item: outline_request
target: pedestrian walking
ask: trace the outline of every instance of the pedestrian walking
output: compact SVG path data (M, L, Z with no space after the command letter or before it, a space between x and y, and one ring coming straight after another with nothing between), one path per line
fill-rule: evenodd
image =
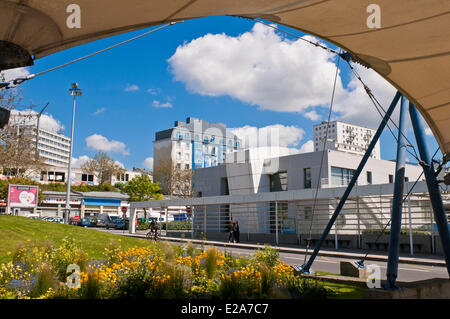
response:
M236 221L235 220L233 229L234 241L235 243L239 243L240 230L239 229L238 221Z
M232 221L230 220L228 228L229 234L228 242L234 242L234 226Z

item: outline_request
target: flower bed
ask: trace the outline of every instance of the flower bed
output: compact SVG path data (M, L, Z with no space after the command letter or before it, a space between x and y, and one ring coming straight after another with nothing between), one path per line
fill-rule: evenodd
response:
M101 260L89 260L87 254L77 248L75 242L67 239L60 247L54 247L50 244L38 246L25 246L18 249L10 262L0 266L0 298L325 298L333 295L332 291L319 282L294 275L292 268L279 260L277 251L268 247L255 253L254 257L250 259L235 257L215 249L197 250L190 245L184 246L173 246L160 241L149 247L137 247L125 250L112 246L105 250L105 258ZM66 272L69 265L78 265L81 272L71 275Z

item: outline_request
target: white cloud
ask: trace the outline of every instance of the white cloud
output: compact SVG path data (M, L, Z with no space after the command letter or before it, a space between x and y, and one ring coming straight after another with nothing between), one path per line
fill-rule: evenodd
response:
M89 136L86 138L86 142L88 147L98 151L120 153L124 155L129 155L129 151L126 149L126 145L122 142L113 140L109 140L105 137L101 135L97 134L92 134L94 135Z
M91 159L88 156L84 155L77 158L72 157L71 165L76 168L81 168L81 166L89 160Z
M20 111L16 110L12 110L11 113L10 123L22 123L26 124L31 125L37 124L37 117L38 113L36 111L28 109L30 110L24 110ZM60 133L64 130L64 126L62 125L60 121L56 120L52 115L46 114L42 114L40 118L39 125L40 128L56 133Z
M287 112L302 112L308 107L327 104L329 100L332 87L332 78L335 72L335 66L332 55L300 40L294 41L282 38L270 28L256 23L252 30L237 37L231 37L225 34L209 34L178 47L175 53L168 61L176 80L184 83L189 91L205 95L214 96L229 95L251 105L257 105L262 109L266 109ZM310 35L304 38L313 39Z
M23 67L25 68L18 68L6 70L1 72L1 77L2 75L5 79L5 81L8 81L13 80L19 78L23 78L29 75L30 74L27 68Z
M135 84L127 84L126 88L123 90L126 92L130 92L139 91L139 86L138 86Z
M173 104L169 102L161 103L160 101L156 100L154 100L152 104L153 107L160 108L172 108L173 106Z
M303 129L293 126L286 126L279 124L259 128L252 126L246 126L238 128L230 128L231 132L238 136L242 141L244 148L269 146L274 147L294 147L298 145L305 133Z
M314 150L314 142L311 140L309 140L303 144L299 150L299 153L304 153L313 152Z
M314 110L304 113L304 116L312 121L316 121L320 120L321 116L315 111Z
M159 88L153 89L154 88L150 88L146 90L146 92L152 95L158 95L160 91L160 89Z
M145 159L142 164L144 168L145 168L149 170L153 170L153 167L154 161L153 157L149 157Z
M313 121L320 120L320 115L314 108L329 109L337 59L333 54L300 40L293 41L282 37L271 28L256 23L251 30L235 37L224 34L208 34L180 46L168 61L175 80L184 83L187 89L191 92L209 96L230 96L250 105L255 105L262 109L284 112L299 112ZM333 111L337 119L374 128L380 123L381 119L358 79L352 73L348 85L343 87L340 71L337 78ZM353 64L355 69L386 110L395 94L395 89L373 70L367 69L359 65ZM303 36L306 38L317 42L313 36ZM345 63L341 61L341 66Z
M106 107L101 107L103 108L98 109L92 114L97 115L104 113L106 109L104 108Z
M123 165L124 164L116 160L114 163L120 167L123 168L125 168L125 166Z

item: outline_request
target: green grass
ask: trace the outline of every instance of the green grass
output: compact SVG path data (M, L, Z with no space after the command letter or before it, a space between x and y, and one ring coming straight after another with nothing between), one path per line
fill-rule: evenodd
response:
M122 249L127 249L136 246L149 246L153 244L147 240L110 234L87 228L70 225L58 224L29 218L5 215L0 215L0 264L10 261L15 250L20 244L50 242L56 245L60 245L64 237L70 237L74 238L78 247L87 252L91 259L103 258L105 249L111 243L115 243Z
M334 296L329 297L329 299L363 299L364 297L364 291L365 289L361 287L353 286L347 284L343 284L328 282L324 282L323 284L326 288L330 289L334 292Z

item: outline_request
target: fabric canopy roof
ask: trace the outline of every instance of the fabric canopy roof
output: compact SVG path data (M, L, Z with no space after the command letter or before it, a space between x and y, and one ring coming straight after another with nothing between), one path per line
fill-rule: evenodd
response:
M444 154L450 152L450 0L357 0L214 0L76 0L0 0L0 60L4 69L32 64L31 55L36 59L78 45L113 35L168 22L217 15L234 15L264 19L315 35L348 51L369 65L405 95L418 108L434 134ZM67 5L75 3L81 8L81 28L71 28L67 27ZM381 28L369 29L366 22L371 13L366 10L371 3L376 3L381 9Z

